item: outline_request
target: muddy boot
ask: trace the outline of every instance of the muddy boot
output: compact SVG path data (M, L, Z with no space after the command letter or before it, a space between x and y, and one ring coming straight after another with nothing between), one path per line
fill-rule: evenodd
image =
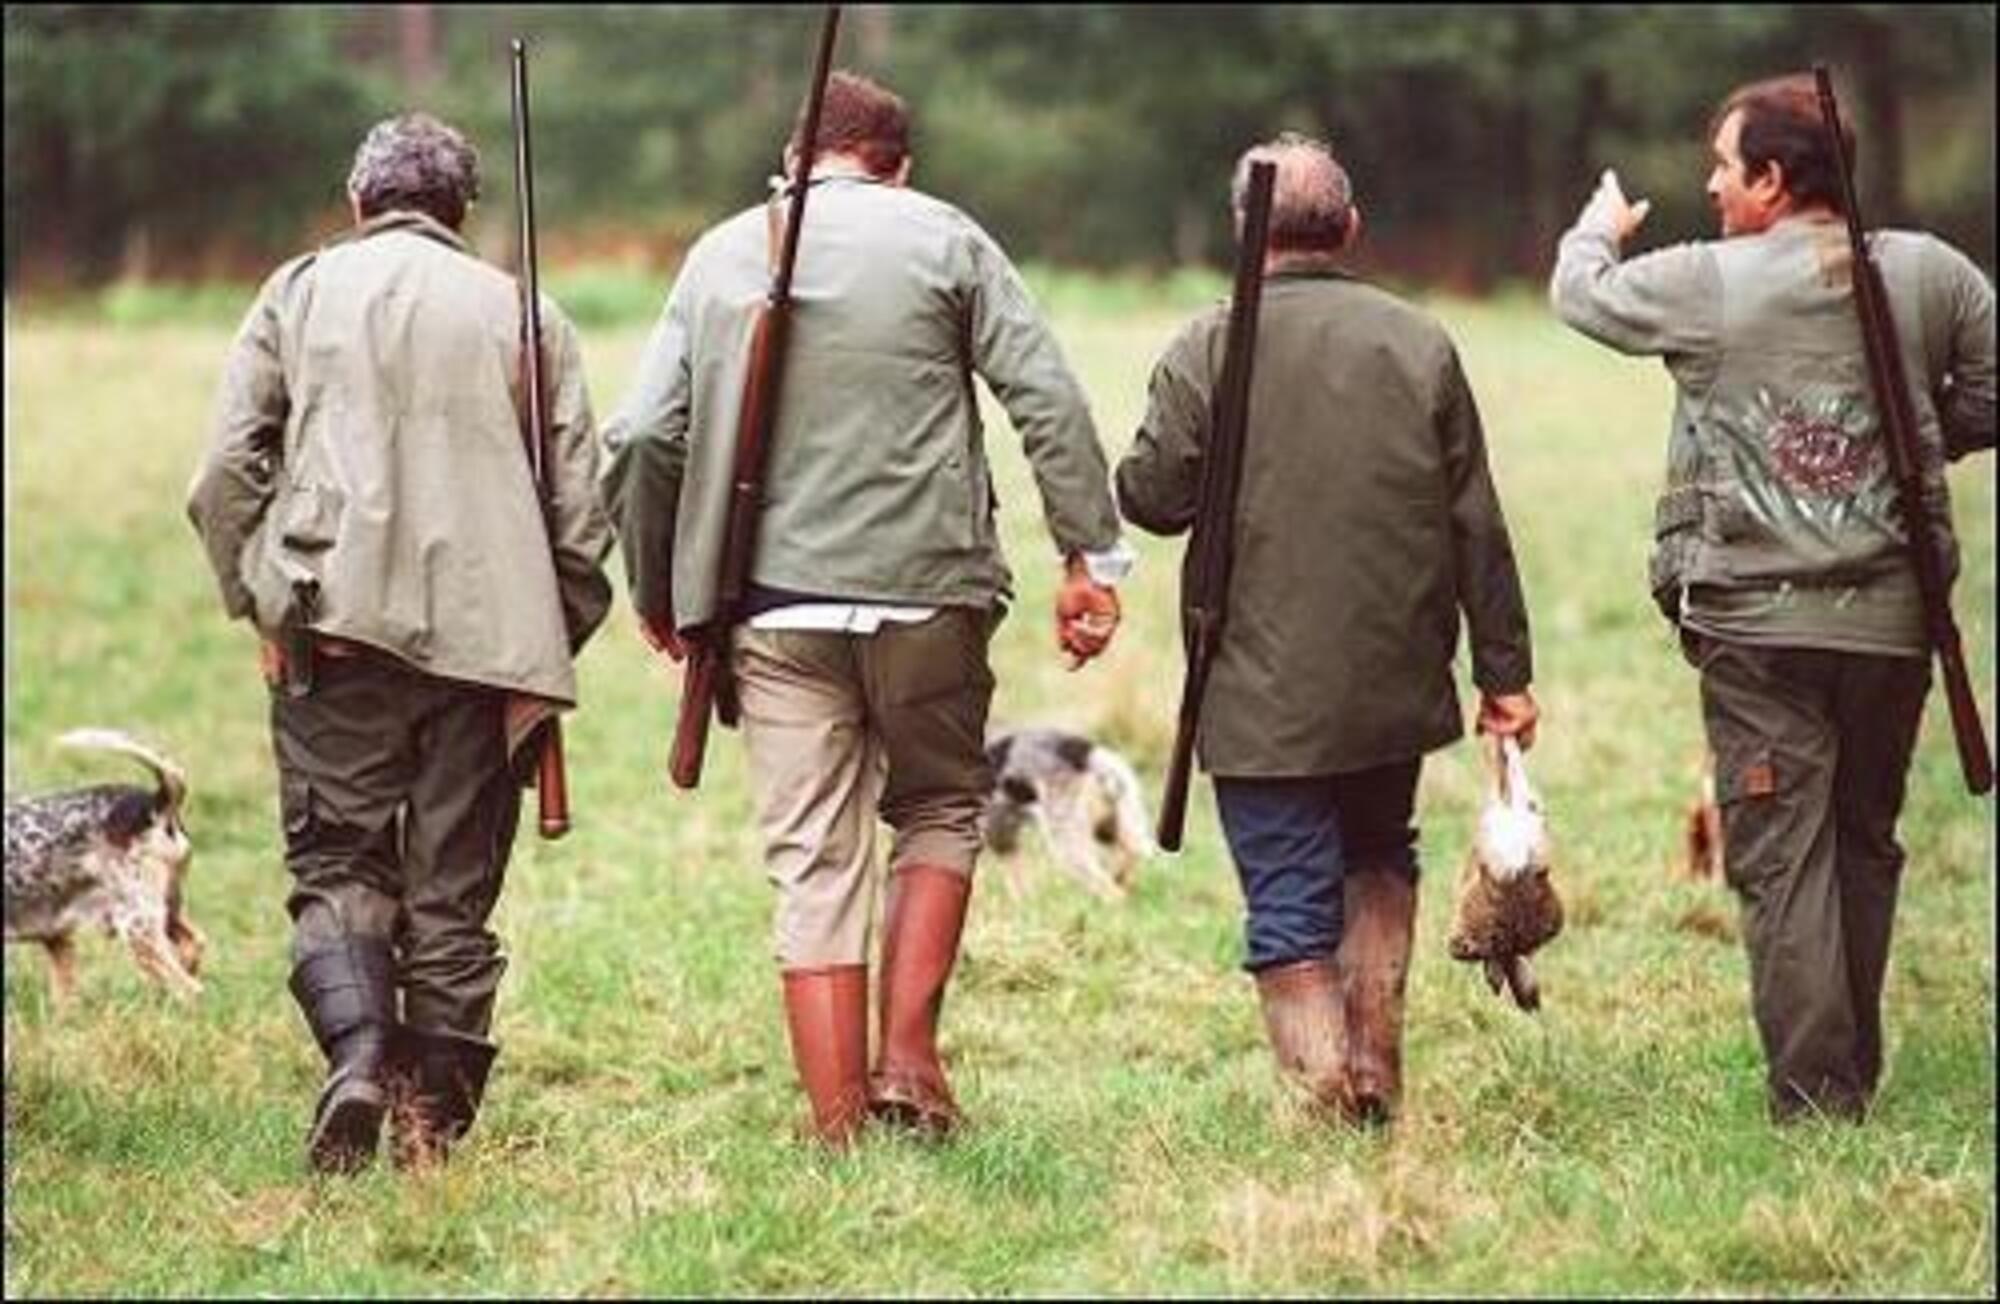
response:
M868 1117L867 1062L867 965L840 965L817 968L785 970L783 974L784 998L791 1047L798 1075L811 1104L813 1136L834 1149L845 1149L853 1140Z
M294 966L289 986L329 1064L329 1074L317 1103L306 1150L311 1167L322 1172L354 1172L373 1161L387 1105L386 1060L397 1023L392 949L385 938L350 934L332 945L312 952Z
M445 1163L453 1146L466 1135L477 1115L498 1047L471 1035L438 1030L403 1028L395 1044L391 1064L394 1105L391 1117L394 1136L393 1159L400 1169Z
M1350 1113L1344 1061L1345 1043L1343 998L1338 973L1331 958L1311 958L1262 969L1254 975L1268 1037L1279 1066L1308 1091L1316 1105L1345 1114Z
M1346 1058L1349 1117L1358 1122L1381 1125L1393 1119L1400 1097L1403 1014L1417 900L1414 876L1394 867L1351 867L1345 877L1345 929L1335 959L1344 990L1346 1019Z
M870 1107L878 1119L940 1139L963 1123L938 1055L936 1035L945 988L956 960L971 890L970 876L936 866L910 865L892 875L885 910L883 955L879 1002L881 1036L877 1064L869 1079Z

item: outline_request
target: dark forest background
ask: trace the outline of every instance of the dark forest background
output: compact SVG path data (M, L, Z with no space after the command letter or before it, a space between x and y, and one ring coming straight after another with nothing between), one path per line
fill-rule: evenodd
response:
M1862 138L1860 176L1869 220L1933 228L1994 266L1994 7L1879 5L1674 6L920 7L858 5L846 10L838 62L885 80L913 106L919 186L959 202L1022 259L1095 269L1152 270L1227 259L1226 172L1243 145L1289 127L1326 138L1348 164L1369 219L1368 260L1378 269L1425 285L1474 292L1545 274L1558 235L1607 163L1655 205L1648 243L1708 234L1706 124L1714 103L1740 81L1828 61ZM5 266L9 294L140 280L243 279L345 223L342 189L352 150L371 121L405 107L424 107L470 130L482 151L486 195L474 236L502 254L512 208L506 41L518 33L532 43L538 201L547 258L670 266L694 231L758 198L802 89L821 10L807 6L637 7L459 7L412 5L316 7L10 5L5 12Z

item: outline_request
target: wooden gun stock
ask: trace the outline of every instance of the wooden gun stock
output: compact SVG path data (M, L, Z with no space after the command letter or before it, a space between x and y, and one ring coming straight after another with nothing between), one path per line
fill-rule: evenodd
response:
M1938 658L1961 768L1969 791L1980 796L1992 790L1994 780L1992 759L1964 659L1958 628L1950 608L1948 589L1934 544L1932 519L1923 489L1923 466L1916 419L1885 283L1866 243L1830 75L1825 65L1815 65L1814 72L1821 112L1841 185L1852 259L1853 284L1869 376L1900 505L1929 640Z
M718 656L704 640L690 647L681 698L669 760L669 775L672 782L684 791L698 787L703 765L710 721L716 698Z
M566 771L560 719L552 718L547 724L539 758L537 774L538 830L543 839L558 840L570 830L570 821Z

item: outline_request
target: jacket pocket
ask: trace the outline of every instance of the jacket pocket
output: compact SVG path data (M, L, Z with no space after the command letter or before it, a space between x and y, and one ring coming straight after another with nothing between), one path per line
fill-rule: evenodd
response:
M291 551L310 554L326 551L337 541L345 498L339 490L330 486L298 484L285 505L279 539L280 545Z
M1804 773L1801 763L1764 742L1748 742L1727 748L1717 756L1715 773L1716 799L1723 819L1725 878L1732 887L1748 892L1785 873L1806 849L1799 842L1806 832L1799 801L1799 789Z

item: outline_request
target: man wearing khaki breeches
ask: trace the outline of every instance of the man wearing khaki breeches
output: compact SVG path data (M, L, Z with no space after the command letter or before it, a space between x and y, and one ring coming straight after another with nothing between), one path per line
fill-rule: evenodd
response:
M843 1146L869 1117L941 1136L961 1121L936 1048L937 1020L965 918L989 778L982 738L992 692L987 643L1010 591L971 375L985 376L1021 434L1067 574L1057 601L1057 643L1080 664L1106 647L1118 617L1114 585L1129 565L1087 403L1003 251L961 211L909 188L908 116L900 98L865 78L836 72L827 86L793 284L796 305L744 606L731 657L768 875L779 891L774 936L793 1055L821 1140ZM718 225L690 249L621 411L607 424L606 500L620 535L641 627L655 647L679 659L682 634L711 620L749 330L768 285L776 224L760 206ZM868 1063L867 986L876 816L893 828L879 990L880 1038L872 1073Z

